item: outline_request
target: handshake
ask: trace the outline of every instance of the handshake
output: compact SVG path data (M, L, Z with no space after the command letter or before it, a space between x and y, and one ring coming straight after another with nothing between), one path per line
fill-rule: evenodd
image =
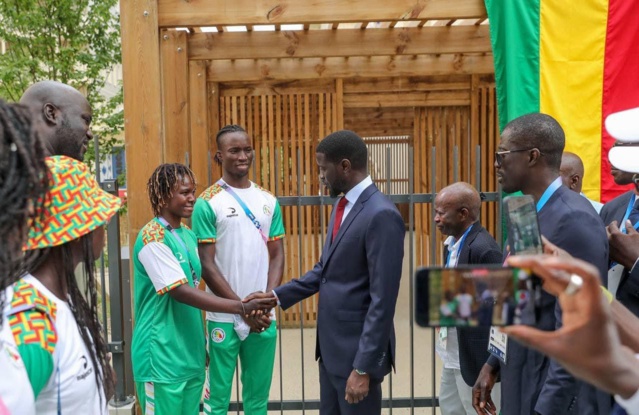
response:
M271 311L277 304L277 299L272 291L266 293L258 291L249 295L242 300L243 312L242 318L249 327L251 332L262 332L271 326Z

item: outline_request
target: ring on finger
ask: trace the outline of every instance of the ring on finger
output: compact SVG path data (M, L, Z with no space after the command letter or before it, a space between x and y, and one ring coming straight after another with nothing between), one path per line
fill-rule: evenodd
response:
M580 276L576 274L571 274L570 277L569 283L566 287L564 291L565 295L571 296L573 295L580 290L583 285L583 278Z

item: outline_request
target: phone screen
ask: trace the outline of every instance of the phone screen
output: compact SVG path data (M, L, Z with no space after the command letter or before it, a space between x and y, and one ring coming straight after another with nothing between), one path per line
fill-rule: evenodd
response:
M535 320L533 288L532 279L526 270L506 267L470 267L450 268L432 267L417 270L415 276L415 315L417 324L424 327L454 327L501 326L515 324L533 324Z
M533 197L529 195L522 196L509 196L504 199L503 205L507 215L508 239L508 245L512 254L542 254L543 250L535 203Z

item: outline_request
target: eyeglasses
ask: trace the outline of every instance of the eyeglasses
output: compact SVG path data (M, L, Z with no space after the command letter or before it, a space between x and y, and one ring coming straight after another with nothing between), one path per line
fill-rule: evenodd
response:
M511 150L499 151L495 152L495 158L496 164L500 166L502 163L505 155L508 154L518 152L530 151L535 149L537 148L531 148L529 149L521 149Z

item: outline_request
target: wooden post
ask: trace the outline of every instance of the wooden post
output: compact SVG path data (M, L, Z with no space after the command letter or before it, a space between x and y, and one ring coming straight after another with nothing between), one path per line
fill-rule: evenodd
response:
M344 90L343 79L339 78L336 81L336 107L335 109L337 113L337 125L333 129L338 130L344 129Z
M120 2L122 45L122 55L124 90L125 143L126 150L128 209L131 250L140 229L152 216L146 189L146 184L152 172L163 159L162 149L163 144L159 42L157 0L128 0Z
M185 163L186 154L190 149L190 142L189 127L190 123L188 111L188 86L189 76L186 31L162 30L160 43L162 78L162 104L164 116L164 161Z
M196 191L197 196L208 187L208 153L210 149L209 138L209 124L207 106L208 103L207 98L206 63L201 61L191 61L189 64L189 95L190 129L190 155L191 167L196 177L198 183Z

